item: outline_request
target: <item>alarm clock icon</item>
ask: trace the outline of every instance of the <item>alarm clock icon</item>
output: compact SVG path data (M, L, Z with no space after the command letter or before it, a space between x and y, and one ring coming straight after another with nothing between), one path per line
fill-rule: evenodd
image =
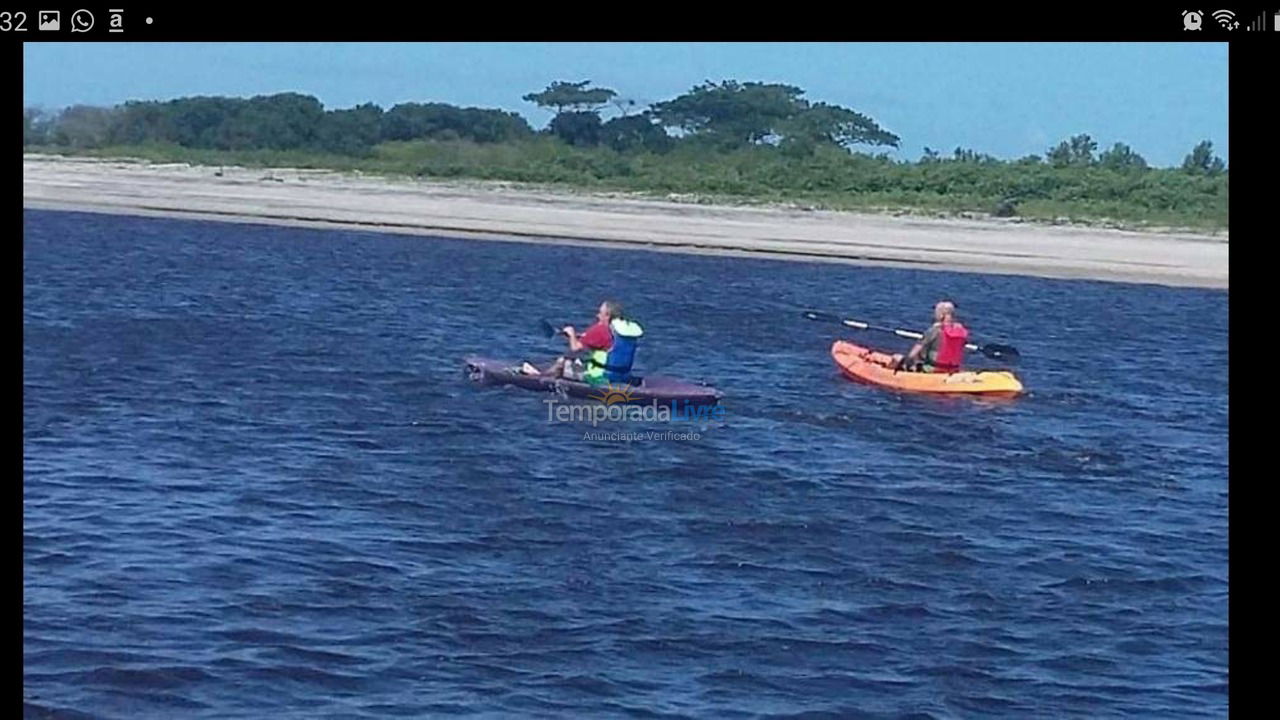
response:
M1184 30L1191 31L1197 31L1201 30L1203 12L1199 11L1182 11L1183 16Z

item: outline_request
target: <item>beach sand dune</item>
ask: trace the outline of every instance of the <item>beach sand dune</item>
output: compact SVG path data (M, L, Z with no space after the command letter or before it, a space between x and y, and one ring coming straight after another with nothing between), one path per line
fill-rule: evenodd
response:
M28 155L23 160L23 207L320 227L341 227L436 236L593 245L990 273L1135 282L1224 289L1228 287L1228 244L1226 235L1217 236L1042 225L998 220L935 219L777 208L702 205L615 195L528 189L501 183L416 181L307 170L224 168Z

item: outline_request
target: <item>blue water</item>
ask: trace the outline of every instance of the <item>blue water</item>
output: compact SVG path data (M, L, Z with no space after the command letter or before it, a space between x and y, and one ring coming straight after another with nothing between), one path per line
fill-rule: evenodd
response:
M1223 717L1227 710L1227 311L1226 292L64 213L23 213L24 707L28 718L357 718L453 715L595 717ZM588 425L547 422L546 395L469 383L461 369L465 354L548 360L563 346L538 334L540 318L585 325L601 297L618 297L647 328L639 363L666 374L711 383L726 393L723 421L598 428L691 432L697 440L584 440ZM842 380L827 351L840 329L799 319L799 308L818 307L886 325L921 327L939 297L953 297L978 340L1018 345L1027 396L1006 402L904 396ZM843 333L867 344L900 348L890 336Z

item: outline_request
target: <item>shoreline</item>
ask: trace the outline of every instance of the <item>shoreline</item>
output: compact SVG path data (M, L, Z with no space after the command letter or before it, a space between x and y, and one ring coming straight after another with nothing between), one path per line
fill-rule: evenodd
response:
M1179 287L1228 289L1228 236L1172 232L1144 232L1080 226L1051 226L1006 220L946 219L740 205L693 204L586 191L534 189L503 182L411 180L325 170L261 169L150 163L126 160L23 155L23 209L62 210L306 227L337 228L455 238L614 248L994 274L1158 284Z

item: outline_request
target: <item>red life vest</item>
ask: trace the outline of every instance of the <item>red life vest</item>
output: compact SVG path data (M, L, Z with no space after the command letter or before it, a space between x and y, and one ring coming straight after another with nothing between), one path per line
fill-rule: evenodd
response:
M938 346L933 365L942 371L954 371L959 370L963 359L968 333L967 329L960 323L956 322L941 325Z

